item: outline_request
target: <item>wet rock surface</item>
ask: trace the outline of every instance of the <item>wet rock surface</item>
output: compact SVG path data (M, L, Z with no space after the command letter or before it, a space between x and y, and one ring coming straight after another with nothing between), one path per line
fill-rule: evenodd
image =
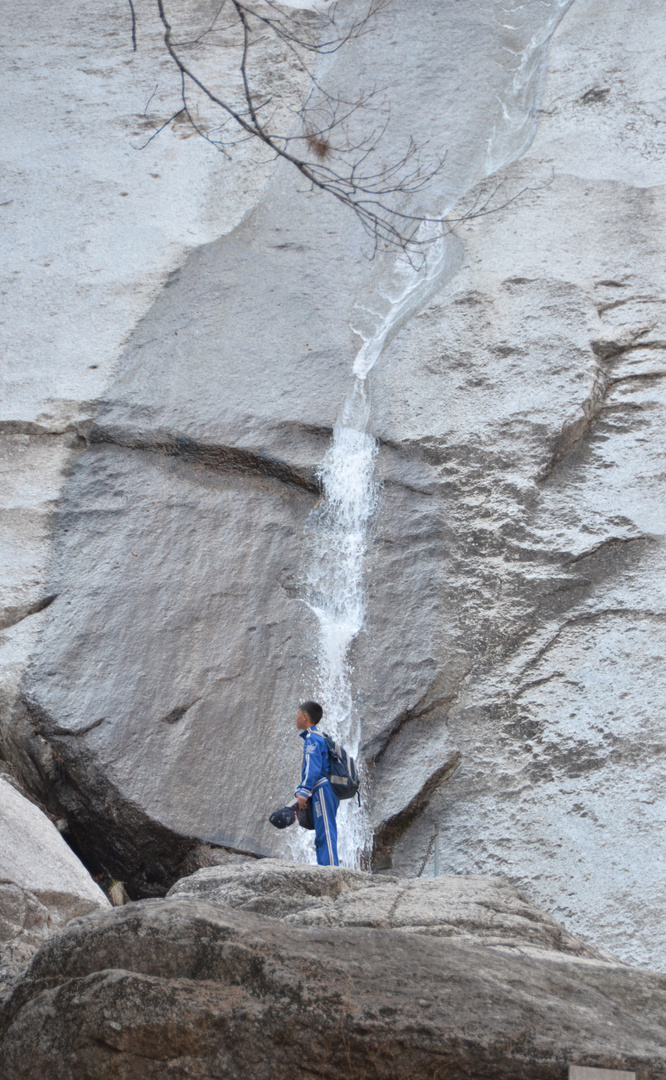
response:
M362 1075L393 1080L449 1074L479 1078L564 1077L567 1063L636 1070L642 1080L665 1076L666 981L657 975L590 957L563 932L559 943L551 934L553 923L498 882L457 879L414 883L375 881L364 873L272 864L259 868L238 867L213 884L207 870L182 881L169 899L144 901L74 922L45 945L31 963L0 1016L0 1058L6 1080L45 1074L52 1078L149 1077L272 1077ZM493 918L503 930L533 921L549 932L538 948L511 947L486 933ZM388 929L348 924L348 902L359 902L368 909L367 891L376 893L378 917ZM422 925L431 917L447 935L462 899L471 912L464 920L464 935L442 936ZM331 926L303 925L311 908L293 911L298 902L324 906ZM411 899L388 918L383 899L388 890L410 890ZM283 916L282 921L249 909L272 900Z

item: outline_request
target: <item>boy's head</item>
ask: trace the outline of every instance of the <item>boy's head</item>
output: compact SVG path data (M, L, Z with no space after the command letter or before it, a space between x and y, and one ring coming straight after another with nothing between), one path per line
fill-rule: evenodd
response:
M304 730L319 723L323 714L323 709L319 704L313 701L306 701L300 705L298 711L296 719L297 729Z

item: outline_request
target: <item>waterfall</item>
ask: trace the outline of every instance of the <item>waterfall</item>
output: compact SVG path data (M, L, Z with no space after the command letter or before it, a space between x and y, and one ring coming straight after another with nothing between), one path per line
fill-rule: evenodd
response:
M379 487L374 468L379 445L368 429L370 410L366 379L388 340L442 272L449 242L445 238L434 244L427 263L418 273L405 256L391 256L390 266L380 271L384 287L378 311L361 302L355 310L354 328L364 342L353 366L354 381L334 429L332 441L319 470L323 498L308 520L311 559L306 582L306 602L317 617L319 628L318 669L318 696L325 710L321 728L333 735L358 759L361 744L361 725L353 706L349 649L364 625L364 566L370 523L378 501ZM341 804L338 814L339 833L338 848L341 865L360 868L367 865L372 832L369 819L367 785L363 785L361 806L355 801ZM298 859L314 857L310 845L300 834L289 836L291 854Z
M377 502L377 485L375 474L376 440L367 432L368 402L364 379L357 378L334 431L333 440L319 469L324 499L311 518L312 558L307 583L308 604L317 616L319 627L319 694L325 713L322 727L342 742L354 757L358 757L361 739L360 723L353 709L349 649L364 623L363 568L368 539L368 526ZM359 807L356 801L341 804L339 812L339 857L342 865L359 867L363 864L370 832L365 798Z
M310 562L306 578L306 602L316 616L319 626L317 695L325 710L322 726L358 758L361 742L361 724L353 703L349 650L364 625L364 567L370 524L379 500L379 487L375 472L378 442L368 430L370 409L366 378L390 341L407 321L456 271L460 263L460 245L453 235L438 236L438 225L424 221L417 238L427 242L427 257L418 269L403 253L388 252L378 255L352 311L351 326L363 343L352 364L353 383L334 428L333 439L319 470L323 496L307 522ZM444 218L467 191L527 150L536 129L536 110L545 68L546 49L556 26L573 0L539 0L539 5L515 4L510 0L498 0L493 9L501 50L510 57L504 70L504 95L498 94L502 120L477 134L478 156L471 155L466 174L458 177L454 194L428 190L429 201L439 206L438 212ZM363 804L342 803L338 814L340 863L357 868L367 864L372 837L366 790ZM292 856L300 861L315 861L311 841L308 835L295 831L285 839ZM402 209L417 216L429 217L433 212L415 204Z
M306 584L307 602L319 622L318 675L318 698L325 709L321 728L334 735L354 757L358 757L361 738L360 722L353 709L349 649L364 623L363 568L368 539L368 526L376 506L378 491L374 465L378 447L375 439L367 431L369 409L364 377L357 377L335 427L332 441L319 470L323 498L311 515L308 524L311 558ZM339 831L338 850L341 866L361 867L366 860L370 830L366 803L342 802L338 815ZM298 831L286 837L291 856L300 861L315 861L310 839Z

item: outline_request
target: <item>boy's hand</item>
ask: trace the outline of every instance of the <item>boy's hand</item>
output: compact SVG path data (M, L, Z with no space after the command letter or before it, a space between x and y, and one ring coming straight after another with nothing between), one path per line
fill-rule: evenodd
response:
M307 797L302 795L298 795L298 805L299 809L305 809L307 805Z

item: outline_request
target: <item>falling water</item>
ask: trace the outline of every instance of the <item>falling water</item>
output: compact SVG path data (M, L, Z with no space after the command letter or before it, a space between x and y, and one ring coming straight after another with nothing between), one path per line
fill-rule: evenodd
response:
M417 274L407 258L393 255L389 268L383 271L383 300L376 311L364 304L357 306L354 328L364 341L353 368L354 381L334 429L333 438L319 471L323 498L309 520L311 559L307 581L307 602L319 622L318 681L325 717L322 727L343 743L352 755L358 759L361 742L360 720L353 706L349 652L352 643L363 627L365 611L364 568L370 522L378 502L378 483L374 468L379 444L368 431L369 405L366 378L388 340L423 296L427 288L442 271L448 243L443 240L433 246L427 265ZM340 861L343 865L361 867L366 863L371 835L366 793L360 806L355 802L341 805L338 816ZM299 835L291 835L292 855L311 857Z
M442 236L428 244L426 261L418 270L402 253L380 256L352 313L351 326L364 342L353 363L353 384L334 429L333 438L319 471L324 496L308 521L311 556L305 599L319 622L318 691L326 715L321 725L358 757L361 743L361 726L352 698L350 647L365 623L364 566L371 520L378 504L379 489L374 467L379 445L367 429L370 412L366 378L386 346L413 313L458 269L461 247L453 236ZM466 191L526 150L536 129L536 107L544 66L545 47L564 12L573 0L540 0L540 18L533 29L526 23L527 41L522 48L512 48L511 33L522 29L502 21L527 9L529 5L514 6L510 0L499 0L495 8L498 31L507 38L501 47L514 58L506 93L501 102L502 121L492 127L482 160L471 166L454 198L440 212L444 217ZM367 802L359 807L355 801L341 804L338 816L340 864L364 866L372 837ZM286 838L293 857L306 861L313 859L312 843L300 830ZM423 223L419 239L431 241L434 225ZM408 212L428 214L414 205Z
M377 449L376 440L367 432L368 402L364 380L357 378L336 425L332 442L320 469L323 500L311 523L313 550L307 586L308 602L319 622L319 690L325 713L323 727L341 741L353 756L358 757L361 733L359 720L353 709L349 655L350 646L363 626L365 610L364 604L363 569L368 537L368 526L377 502L377 487L374 465ZM355 802L341 805L339 813L339 854L342 865L358 866L362 864L369 834L365 800L360 806Z
M364 381L357 379L334 433L334 437L320 470L324 498L313 530L315 543L308 583L308 602L318 618L320 626L320 683L329 725L349 743L351 752L357 752L360 732L351 724L352 708L348 658L349 647L364 623L363 564L367 546L368 524L376 504L377 488L374 473L374 461L377 451L376 440L365 430L367 421L367 398Z

